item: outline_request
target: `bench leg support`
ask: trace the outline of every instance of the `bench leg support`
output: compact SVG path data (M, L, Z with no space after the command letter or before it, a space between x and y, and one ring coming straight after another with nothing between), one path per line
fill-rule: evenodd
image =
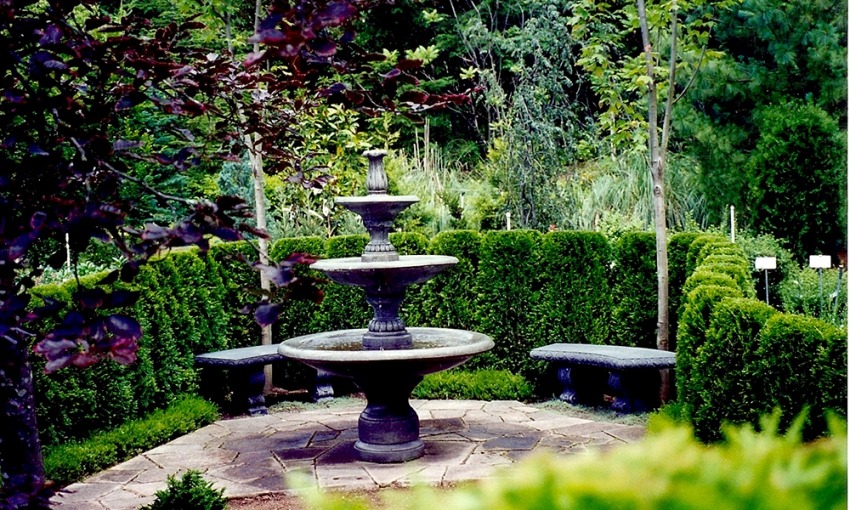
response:
M319 402L335 398L334 397L334 390L332 384L332 377L330 373L322 370L317 370L315 381L315 385L312 397L314 402Z
M620 413L646 412L657 408L660 403L660 387L661 381L659 369L644 369L646 370L611 371L608 380L608 386L614 397L612 409Z
M593 406L601 404L603 400L603 390L607 375L605 371L594 367L578 366L560 366L558 370L558 378L562 385L563 390L559 398L566 403Z
M234 390L234 395L237 405L243 406L247 406L248 413L253 416L258 415L264 415L268 414L263 394L265 383L264 365L256 365L235 370L236 381L244 381L244 387L237 383L238 393Z

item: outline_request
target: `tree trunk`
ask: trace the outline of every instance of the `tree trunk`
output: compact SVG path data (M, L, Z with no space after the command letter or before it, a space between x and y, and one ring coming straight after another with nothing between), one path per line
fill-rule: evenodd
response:
M645 0L637 0L643 47L649 81L648 99L649 109L648 115L649 133L649 157L653 191L653 204L656 244L657 282L658 297L657 348L661 350L669 350L669 299L666 218L666 199L664 189L664 176L667 141L669 133L669 121L671 112L673 91L672 80L666 109L661 144L658 135L658 94L654 71L654 63L647 19ZM670 380L668 371L662 371L661 399L663 403L670 399ZM671 65L675 71L675 52L676 26L674 20L672 37L674 42L671 52Z
M18 337L15 345L4 346L0 352L0 402L4 402L0 430L0 469L2 469L2 491L0 491L0 510L15 509L50 509L48 499L44 492L45 477L41 446L38 434L32 372L28 359L28 341ZM11 338L0 339L5 344Z

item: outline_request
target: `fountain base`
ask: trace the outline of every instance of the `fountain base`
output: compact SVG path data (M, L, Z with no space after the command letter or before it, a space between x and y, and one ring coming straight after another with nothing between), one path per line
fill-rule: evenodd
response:
M494 341L485 335L475 332L438 328L408 328L413 340L410 348L375 350L363 346L364 329L335 331L308 335L287 340L280 345L279 353L313 367L339 376L350 377L366 396L367 404L358 421L358 438L355 448L361 460L378 463L401 463L421 457L425 448L419 437L420 429L419 417L409 403L410 395L424 375L458 366L472 356L491 349Z

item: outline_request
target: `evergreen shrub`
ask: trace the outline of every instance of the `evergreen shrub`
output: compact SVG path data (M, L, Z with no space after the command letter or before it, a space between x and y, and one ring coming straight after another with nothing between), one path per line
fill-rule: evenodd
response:
M422 382L414 389L412 397L422 399L451 399L474 400L516 400L523 401L528 399L532 396L533 388L531 384L520 375L503 370L493 370L484 369L475 371L453 370L426 375Z
M726 241L726 238L717 234L701 234L691 241L688 250L686 260L686 271L687 275L691 275L701 263L700 256L703 247L707 244L722 241Z
M668 331L670 349L675 351L677 327L679 320L679 311L683 297L683 286L689 275L687 271L687 253L692 242L701 234L696 232L680 232L671 235L668 240L668 276L669 288L668 292L669 300L669 333Z
M658 297L657 286L657 268L655 252L656 241L653 233L643 232L631 232L623 235L614 246L614 266L611 279L612 310L611 315L611 344L651 348L657 348ZM671 326L670 330L676 329Z
M697 436L706 441L719 440L722 436L720 427L724 422L739 423L757 423L759 416L770 410L765 408L765 395L760 378L761 361L758 355L760 332L769 319L779 312L765 303L751 299L725 299L716 306L711 315L709 327L705 335L705 342L693 361L690 383L690 402L691 418Z
M481 236L477 231L465 230L441 232L432 239L429 246L428 253L436 255L446 255L458 258L458 264L438 275L424 285L423 313L432 319L425 325L476 331L479 327L479 317L478 313L479 299L476 276L479 268Z
M211 482L205 481L199 471L189 470L178 479L175 475L168 475L166 489L156 492L154 502L149 505L144 506L139 510L226 510L228 501L224 498L224 489L214 489Z
M479 293L479 307L481 332L491 336L496 346L487 353L474 357L466 364L469 369L483 367L507 370L520 374L533 381L539 368L539 362L535 365L527 353L535 346L535 336L539 327L533 315L536 288L539 276L538 251L541 236L539 232L529 230L491 231L483 234L481 243L479 269L476 286Z
M811 317L789 314L777 314L769 319L761 331L756 378L763 386L762 409L780 408L783 412L783 427L789 427L791 417L801 413L805 408L809 410L806 425L806 437L810 438L826 432L826 415L828 410L846 416L847 398L847 330L830 325Z
M350 329L365 328L372 316L371 309L365 299L365 294L362 288L342 285L329 281L324 288L325 292L323 300L310 322L310 329L317 332ZM360 257L370 238L365 234L354 235L340 236L329 238L325 244L325 258L335 258Z
M692 381L695 376L694 371L694 363L706 341L706 335L714 307L727 298L740 298L744 296L735 285L731 283L727 285L701 285L690 291L682 305L677 328L676 363L677 399L684 404L686 416L690 416L690 409L696 397L692 389Z
M400 316L407 326L425 326L429 320L429 316L424 313L423 306L426 298L423 284L415 284L407 288L400 312ZM395 247L400 256L417 255L423 255L427 253L428 247L428 238L418 232L391 232L389 237L390 241ZM366 327L366 323L361 327Z
M178 399L166 409L154 411L143 418L129 421L109 431L97 433L84 440L46 447L44 453L45 470L47 478L60 485L69 484L141 453L215 421L218 417L218 411L214 405L198 397L185 396Z
M573 231L554 231L543 236L538 249L538 272L535 287L539 289L532 311L534 323L526 334L533 337L532 347L561 342L602 344L607 342L610 334L611 298L609 283L609 263L612 251L606 239L601 233Z

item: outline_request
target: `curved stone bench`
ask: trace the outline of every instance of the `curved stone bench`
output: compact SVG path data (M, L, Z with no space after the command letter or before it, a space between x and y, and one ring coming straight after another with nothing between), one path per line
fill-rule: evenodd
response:
M278 353L278 344L272 344L224 350L202 354L195 356L195 364L200 367L215 367L231 370L233 380L234 398L236 402L245 406L250 415L266 415L267 411L263 394L265 383L264 365L286 360L286 357ZM313 394L314 401L322 400L333 397L333 389L329 379L331 375L319 370L316 377L316 383Z
M614 398L612 409L621 413L644 412L658 407L661 378L659 370L673 368L675 364L675 353L653 349L619 346L563 343L557 343L533 349L530 354L532 358L554 363L558 369L558 377L564 388L559 399L572 404L601 405L606 388Z

